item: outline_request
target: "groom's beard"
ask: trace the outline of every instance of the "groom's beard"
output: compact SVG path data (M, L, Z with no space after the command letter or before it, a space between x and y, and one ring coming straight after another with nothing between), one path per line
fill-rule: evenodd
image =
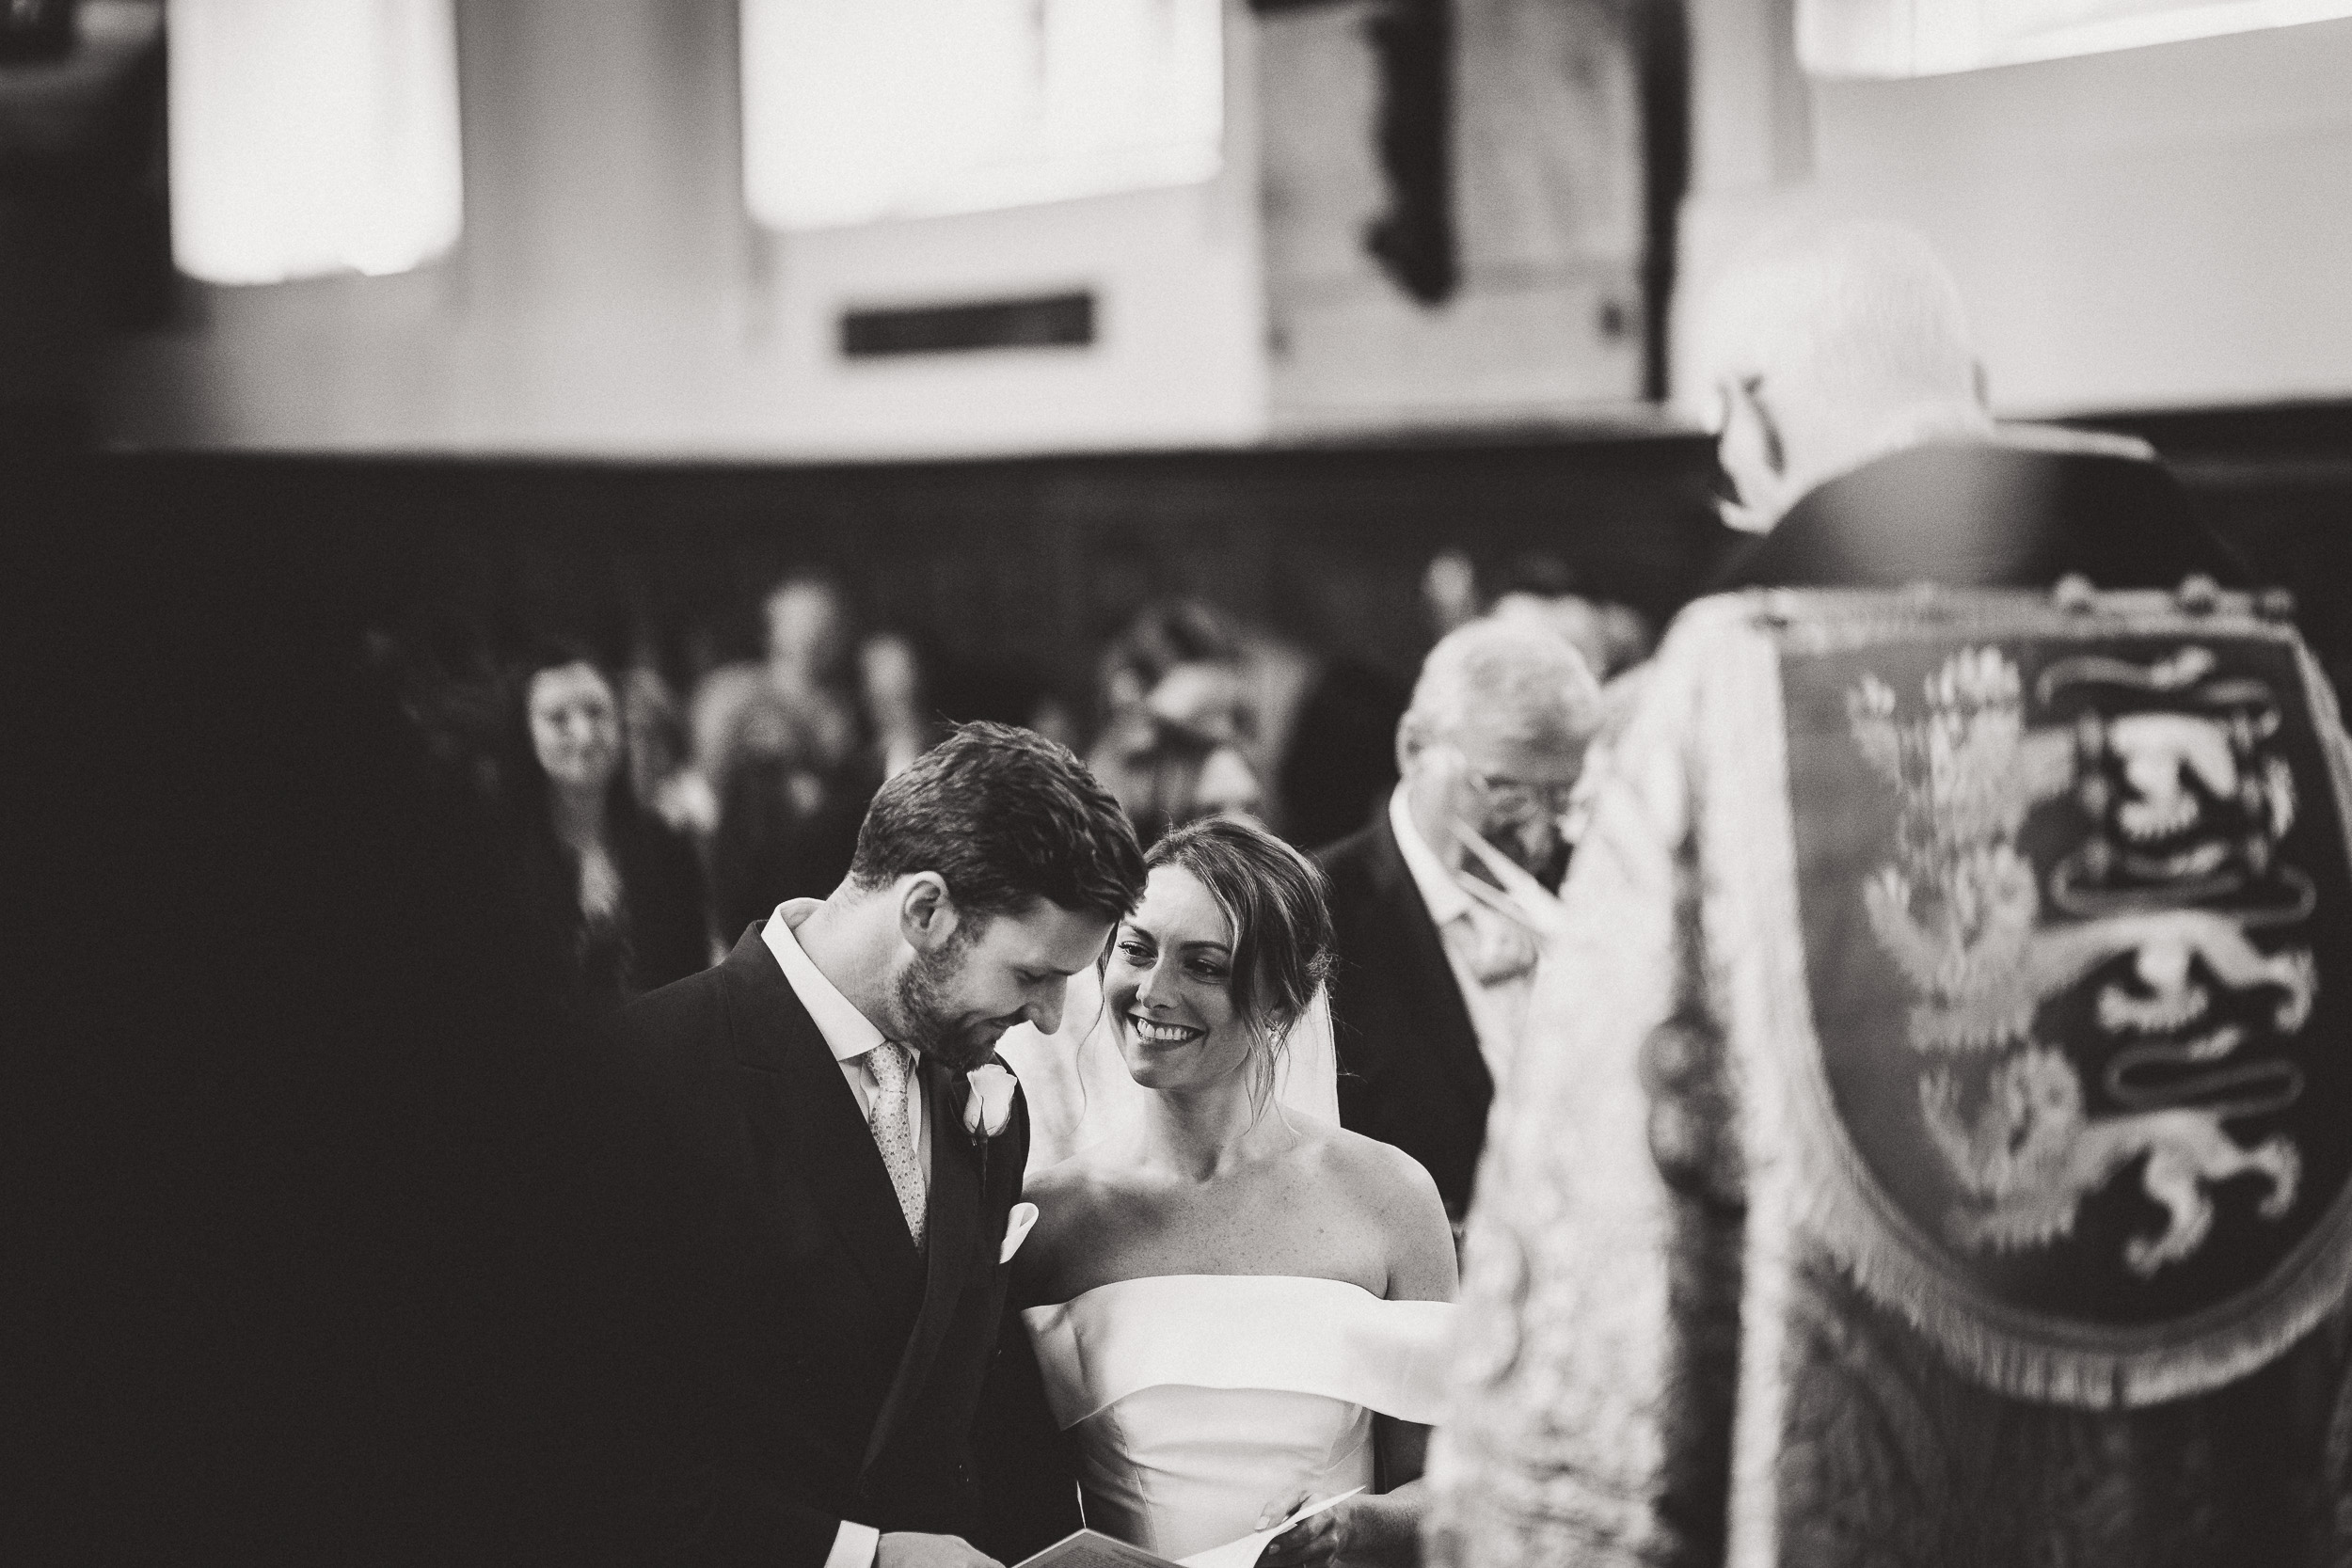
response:
M967 1070L984 1061L993 1049L993 1040L976 1040L973 1028L958 1024L945 1000L962 967L972 938L961 932L939 953L917 956L898 978L895 998L898 1019L895 1039L958 1070Z

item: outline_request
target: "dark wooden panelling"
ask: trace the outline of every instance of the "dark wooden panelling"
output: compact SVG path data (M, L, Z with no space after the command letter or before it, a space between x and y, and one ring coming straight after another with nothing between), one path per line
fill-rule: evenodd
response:
M1408 674L1426 642L1417 582L1433 551L1453 545L1496 565L1527 549L1558 553L1595 594L1625 600L1661 619L1696 589L1724 536L1706 511L1712 458L1700 437L1531 436L1406 445L794 467L217 455L88 456L0 472L0 494L20 538L100 550L110 570L137 571L140 541L162 531L215 539L261 574L297 573L374 618L432 607L501 641L543 625L616 635L633 621L655 633L675 673L755 646L757 595L787 569L821 566L840 576L870 618L918 628L944 660L1022 673L1083 701L1096 650L1145 599L1195 594L1325 651ZM2201 507L2267 578L2296 591L2309 634L2334 663L2352 658L2352 407L2103 421L2142 431L2166 448Z
M1560 552L1594 591L1663 613L1695 581L1715 531L1705 512L1707 452L1694 439L1644 439L1392 449L1171 453L897 465L781 467L201 455L87 457L18 476L19 506L60 535L100 530L218 532L224 548L253 548L261 572L290 531L304 539L309 566L379 614L431 602L502 635L549 622L595 629L634 613L651 621L682 659L694 628L709 628L721 655L751 651L758 593L789 568L823 567L844 578L870 617L923 627L941 655L1020 666L1082 694L1095 648L1147 598L1197 594L1317 647L1409 672L1423 644L1417 580L1431 552L1451 544L1497 562L1528 548Z

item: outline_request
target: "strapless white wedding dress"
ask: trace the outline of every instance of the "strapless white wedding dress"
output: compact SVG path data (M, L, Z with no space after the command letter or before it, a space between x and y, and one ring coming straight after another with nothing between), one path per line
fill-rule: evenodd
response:
M1075 1435L1082 1462L1081 1484L1088 1526L1174 1560L1251 1532L1263 1510L1304 1489L1314 1502L1373 1481L1372 1413L1426 1425L1439 1416L1454 1306L1448 1303L1384 1300L1351 1283L1303 1276L1178 1275L1125 1280L1089 1290L1067 1303L1024 1310L1056 1423Z

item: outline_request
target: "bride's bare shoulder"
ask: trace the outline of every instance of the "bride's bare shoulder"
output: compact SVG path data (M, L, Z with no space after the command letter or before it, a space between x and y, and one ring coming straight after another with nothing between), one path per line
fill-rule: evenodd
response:
M1420 1163L1397 1148L1329 1123L1317 1124L1303 1149L1318 1186L1346 1195L1351 1206L1388 1237L1394 1247L1414 1251L1442 1243L1450 1256L1451 1228L1435 1181Z
M1454 1225L1447 1220L1447 1204L1438 1196L1438 1184L1418 1160L1392 1144L1333 1128L1322 1150L1327 1186L1345 1194L1358 1224L1377 1237L1389 1282L1380 1293L1393 1300L1452 1300L1459 1283L1454 1255Z

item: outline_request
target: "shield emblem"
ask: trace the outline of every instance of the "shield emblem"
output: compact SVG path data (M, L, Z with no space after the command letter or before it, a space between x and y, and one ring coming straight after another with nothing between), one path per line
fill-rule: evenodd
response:
M2111 595L2087 613L2012 594L1962 614L1855 614L1821 594L1774 617L1804 977L1814 1037L1807 1080L1821 1136L1837 1146L1822 1179L1851 1187L1839 1251L1869 1287L2007 1392L2097 1404L2165 1399L2240 1374L2292 1341L2334 1300L2345 1275L2352 1104L2352 874L2335 704L2291 629L2247 614L2190 615L2162 595Z

